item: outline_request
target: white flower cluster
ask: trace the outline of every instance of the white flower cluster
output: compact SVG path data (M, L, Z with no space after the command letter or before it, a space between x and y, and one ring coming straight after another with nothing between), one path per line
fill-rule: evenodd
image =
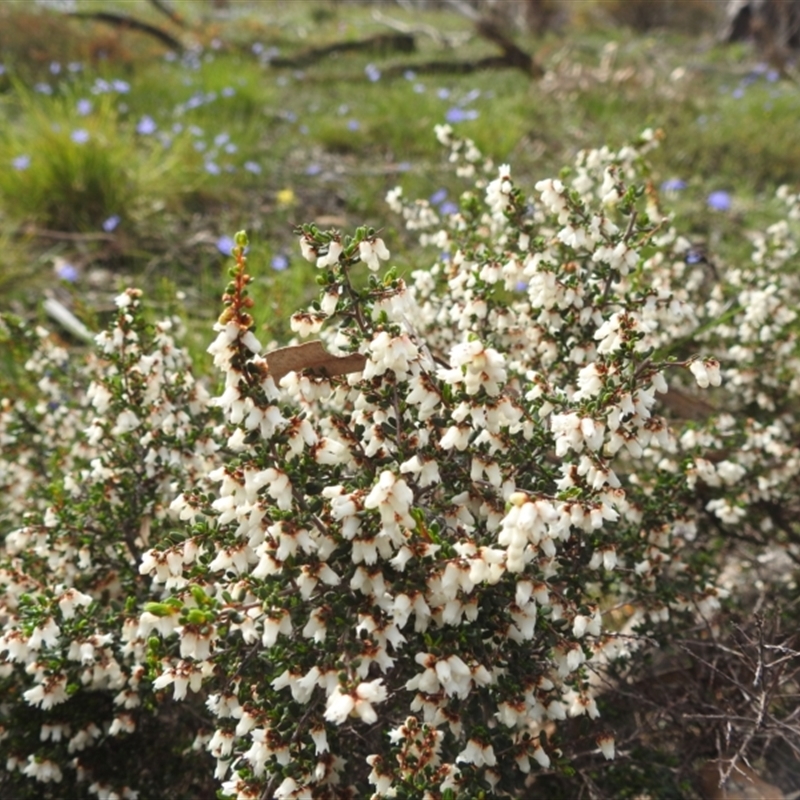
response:
M0 477L9 488L3 508L3 524L17 523L11 531L6 526L0 564L0 741L10 779L21 775L39 782L81 783L89 796L135 798L148 753L125 763L114 755L117 741L153 724L153 687L146 677L146 630L137 617L140 605L159 596L159 587L139 575L139 562L152 541L159 541L170 524L166 511L178 485L191 480L199 490L206 484L218 447L207 426L209 395L193 378L187 355L172 342L170 320L149 329L144 323L137 290L129 290L117 298L118 317L110 329L96 338L102 358L93 358L82 369L41 330L36 333L26 368L43 395L34 410L21 401L4 403L0 416L3 443ZM169 554L159 553L170 569L180 574Z

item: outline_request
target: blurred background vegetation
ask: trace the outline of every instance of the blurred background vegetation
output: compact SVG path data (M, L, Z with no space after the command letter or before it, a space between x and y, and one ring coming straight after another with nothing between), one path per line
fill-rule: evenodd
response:
M261 339L287 339L289 314L312 292L314 269L300 259L291 232L294 225L308 220L344 228L366 223L382 228L401 268L425 262L384 204L385 191L400 183L408 194L451 204L464 188L450 175L432 127L447 120L497 162L510 161L521 186L555 174L583 147L620 145L646 127L663 128L667 139L654 157L654 182L663 185L684 229L704 247L725 246L725 232L756 224L778 186L800 175L797 123L800 94L787 66L754 40L722 44L725 4L716 0L406 0L376 3L323 0L252 2L74 0L0 4L0 304L25 316L41 314L43 300L54 292L88 327L96 330L117 289L134 282L156 299L159 313L180 313L199 354L215 314L230 235L240 228L249 230ZM497 36L485 35L486 19L503 40L533 58L531 70L502 65L477 70L482 61L501 55ZM715 191L723 206L707 201Z

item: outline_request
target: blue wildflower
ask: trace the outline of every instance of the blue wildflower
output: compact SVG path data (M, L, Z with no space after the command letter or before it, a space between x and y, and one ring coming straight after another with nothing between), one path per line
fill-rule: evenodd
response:
M727 211L731 209L732 205L732 200L731 196L727 191L718 190L710 193L707 199L707 204L709 208L719 211Z
M157 129L157 125L153 119L148 115L144 115L140 120L136 126L136 132L142 135L152 135Z
M272 257L270 264L273 270L279 271L283 271L288 268L289 264L289 258L285 254L281 253Z
M121 221L120 216L115 214L109 217L102 223L102 227L105 232L113 232L118 226Z
M667 192L679 191L684 189L687 187L687 183L683 180L678 178L672 178L663 182L660 187L662 191Z
M230 256L235 243L232 237L224 235L217 240L216 245L219 252L223 255Z
M684 260L686 264L692 265L700 263L704 261L705 257L702 251L696 248L692 248L687 252Z
M74 283L78 280L79 274L77 268L68 262L60 260L56 267L56 274L59 279L70 283Z
M449 108L445 115L445 118L448 123L456 123L476 119L479 115L479 111L472 109L464 109L457 106Z

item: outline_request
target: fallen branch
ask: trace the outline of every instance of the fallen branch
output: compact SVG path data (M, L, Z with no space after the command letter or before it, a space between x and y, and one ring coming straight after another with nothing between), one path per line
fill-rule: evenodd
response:
M545 72L532 56L523 50L517 45L491 21L483 19L476 22L476 30L479 35L496 45L502 50L503 54L502 58L508 66L519 68L535 77L541 77Z
M149 0L151 4L161 13L168 17L172 22L182 28L186 28L186 23L182 16L169 7L164 0Z
M527 74L538 77L543 73L538 69L518 64L511 61L504 56L492 56L472 61L446 61L440 60L415 64L395 65L382 70L383 74L389 77L401 75L410 70L418 74L467 74L488 69L521 68Z
M382 53L395 51L407 53L415 51L416 45L414 37L409 34L379 34L365 39L336 43L303 51L292 57L277 57L270 60L270 65L276 67L304 68L332 54L346 52L377 52Z
M390 76L402 75L410 69L419 74L441 74L445 73L466 74L481 70L513 68L518 69L533 77L542 77L544 70L533 57L518 46L490 20L481 18L476 21L475 29L478 34L502 50L502 54L469 61L449 61L439 60L415 64L396 64L382 70L383 74Z
M157 39L173 50L182 50L183 46L175 37L159 28L150 24L122 14L102 11L77 11L69 12L69 16L79 18L92 19L124 29L135 30L149 35Z
M440 31L434 26L421 23L414 25L410 25L385 15L376 8L371 14L374 20L401 33L409 35L421 34L430 37L439 45L450 48L462 46L467 43L472 36L471 32L447 33Z

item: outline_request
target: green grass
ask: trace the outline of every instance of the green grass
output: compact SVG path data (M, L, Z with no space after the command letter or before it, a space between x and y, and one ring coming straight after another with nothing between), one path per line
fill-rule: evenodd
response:
M465 186L451 175L432 130L456 106L478 115L455 126L497 162L511 161L514 176L523 187L558 172L583 147L622 145L646 126L664 128L667 139L653 155L654 182L680 176L689 187L669 200L683 229L700 242L717 242L727 256L741 254L741 237L726 250L730 235L761 221L776 187L800 174L800 150L795 146L799 96L793 85L752 72L757 59L746 47L714 47L710 38L670 30L644 35L602 25L614 8L583 3L570 35L517 38L549 71L539 82L513 70L368 79L364 69L486 56L493 48L477 37L450 51L421 34L415 54L339 54L299 70L272 68L257 55L276 47L284 57L313 46L388 32L365 7L316 0L303 3L233 3L229 14L215 14L208 4L182 1L171 4L190 24L181 30L142 0L115 3L85 0L80 8L117 9L155 24L202 49L168 61L165 48L149 37L10 3L0 10L0 43L6 71L0 78L0 238L6 246L0 260L1 305L34 314L56 255L83 267L75 295L82 297L87 319L126 283L136 283L158 298L158 308L183 315L199 347L216 315L226 259L216 247L218 237L246 227L251 237L250 265L262 313L260 337L286 341L289 314L314 292L314 268L301 260L291 230L298 223L320 219L340 228L366 223L382 229L401 266L426 263L384 205L385 192L399 182L409 196L427 197L443 187L454 200ZM470 32L469 21L443 11L420 18L392 6L390 17L410 25L425 23L448 33ZM706 209L708 193L721 188L732 193L735 207L727 214ZM91 239L112 214L122 218L112 237ZM91 235L84 239L48 239L35 232L40 229ZM125 80L130 91L98 91L99 81ZM275 255L290 255L289 269L276 272L269 264ZM23 154L31 158L27 169L7 168ZM154 132L136 132L145 117L153 120ZM92 112L80 115L78 101L90 100ZM86 130L88 142L74 142L75 130Z

